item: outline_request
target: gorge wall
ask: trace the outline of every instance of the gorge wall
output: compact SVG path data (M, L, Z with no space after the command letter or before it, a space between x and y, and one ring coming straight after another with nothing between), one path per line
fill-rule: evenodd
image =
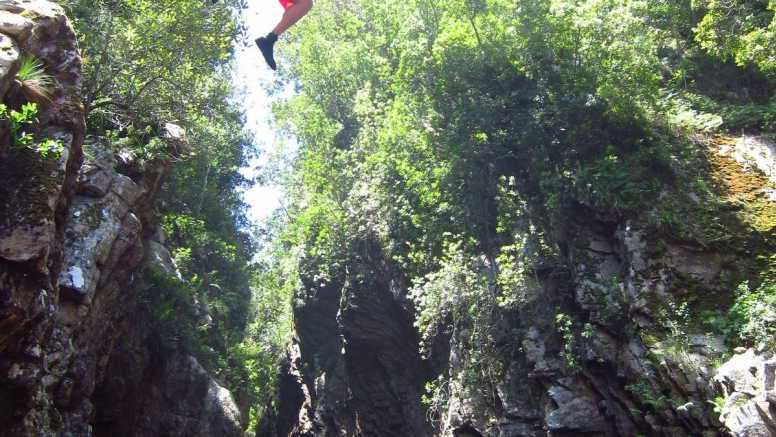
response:
M302 288L294 298L295 338L282 365L276 396L256 432L260 436L687 436L763 436L776 434L774 362L761 341L743 341L730 335L730 309L744 292L740 285L750 280L752 289L772 278L776 248L775 145L767 138L726 136L691 139L703 158L691 164L699 175L697 184L667 186L651 208L627 215L580 198L555 221L525 206L525 247L542 247L526 268L532 274L512 290L495 279L507 267L498 258L507 250L487 250L463 262L474 274L461 279L492 307L463 307L464 314L431 321L433 336L423 338L410 278L379 242L363 239L352 244L359 257L331 277L321 273L325 261L311 256L301 261ZM29 97L16 77L23 55L38 58L55 81L51 101L39 101L38 123L28 126L36 143L50 138L62 144L62 154L45 156L33 148L14 146L18 133L7 118L0 123L0 428L7 436L241 436L247 425L246 409L185 348L174 345L148 311L148 299L160 290L148 286L142 267L148 264L174 283L179 279L158 223L152 201L170 162L139 163L129 154L109 150L101 138L86 138L80 91L81 65L76 38L61 8L45 1L0 0L0 97L9 110L20 111ZM173 149L186 142L174 125L166 124L158 136ZM509 185L516 204L526 190L519 181ZM486 235L484 247L503 247L494 235ZM348 132L337 147L346 148L354 136ZM714 201L701 188L713 185Z
M274 415L259 435L328 436L582 436L763 436L776 434L773 391L774 367L764 341L743 343L726 334L734 316L728 312L745 280L767 277L775 247L774 161L775 143L761 138L701 138L692 146L706 150L707 158L697 163L724 194L719 202L707 203L694 191L664 190L660 203L639 216L624 216L580 202L551 231L553 251L531 265L535 277L526 284L527 294L507 310L486 316L492 325L485 341L475 342L477 325L463 319L441 321L432 344L425 343L421 355L415 308L408 296L409 282L374 243L370 249L358 248L364 264L345 267L345 280L339 284L321 274L316 260L305 261L304 292L295 299L296 338L284 363ZM490 294L501 292L492 275L502 267L485 255L474 261ZM671 204L676 222L660 222L666 204Z
M184 436L241 436L246 424L229 391L220 386L192 356L180 349L161 349L140 296L149 293L140 279L142 268L148 261L175 281L176 268L164 243L163 233L156 229L153 196L171 163L137 164L128 152L119 159L97 138L86 139L81 89L81 60L75 35L61 6L45 1L4 0L0 2L0 97L8 109L0 123L0 382L0 431L5 436ZM33 135L33 146L51 138L63 146L61 153L44 156L34 147L18 146L15 137L23 134L12 123L10 110L20 112L31 96L17 77L23 58L39 59L53 83L49 97L38 100L37 122L23 127ZM159 135L173 147L181 144L180 129L168 124Z

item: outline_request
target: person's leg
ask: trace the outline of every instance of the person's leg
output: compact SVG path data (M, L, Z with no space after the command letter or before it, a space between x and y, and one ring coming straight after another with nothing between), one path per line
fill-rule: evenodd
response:
M273 30L272 33L279 36L296 23L310 11L313 5L313 0L295 0L292 6L285 11L281 19L281 20Z
M296 0L284 13L281 20L271 32L267 36L256 39L256 43L270 68L276 70L276 64L274 60L274 45L280 35L306 15L311 9L313 4L313 0Z

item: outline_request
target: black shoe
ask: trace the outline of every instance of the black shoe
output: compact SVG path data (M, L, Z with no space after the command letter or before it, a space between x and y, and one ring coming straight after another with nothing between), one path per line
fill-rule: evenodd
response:
M254 41L260 50L265 60L269 66L272 70L276 70L276 65L273 54L273 50L274 44L277 40L277 36L271 33L267 36L258 38Z

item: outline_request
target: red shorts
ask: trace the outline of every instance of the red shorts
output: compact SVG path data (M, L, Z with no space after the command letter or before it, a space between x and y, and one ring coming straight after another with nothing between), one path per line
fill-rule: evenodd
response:
M279 0L280 3L285 10L289 9L292 5L293 7L294 1L292 0Z

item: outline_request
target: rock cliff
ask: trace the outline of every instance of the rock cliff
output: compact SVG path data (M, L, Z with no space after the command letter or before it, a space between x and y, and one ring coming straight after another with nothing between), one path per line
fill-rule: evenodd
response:
M86 140L81 90L81 62L76 37L61 7L46 1L1 0L0 5L0 97L9 110L20 111L29 99L22 82L16 79L23 58L39 59L53 83L49 98L38 101L38 122L25 127L35 144L51 138L63 146L61 154L44 156L34 147L18 147L15 136L21 135L6 116L0 125L0 290L0 428L5 436L142 435L243 436L243 419L230 393L218 384L193 357L181 350L160 350L154 342L154 333L139 297L143 292L140 270L148 260L176 282L176 269L154 223L153 195L171 163L152 163L142 168L127 160L120 163L99 139ZM182 141L171 124L160 135L171 144ZM132 169L132 178L116 169Z
M320 436L330 435L397 436L688 436L774 436L774 365L763 345L726 336L733 316L727 312L741 292L740 282L766 274L775 246L773 155L776 145L764 138L705 138L694 145L708 152L702 167L725 195L711 205L692 192L663 192L661 202L642 216L625 217L581 203L552 229L554 250L533 265L534 281L524 286L529 291L508 311L491 315L488 341L474 343L476 325L460 320L444 320L432 345L426 344L421 355L413 305L407 297L408 283L377 249L368 257L367 274L349 275L340 284L324 280L311 260L304 295L295 300L296 339L286 360L275 405L274 427L266 427L265 435ZM485 279L500 265L484 255L478 262ZM665 217L666 203L672 203L676 222ZM496 294L498 285L490 282L486 289Z

